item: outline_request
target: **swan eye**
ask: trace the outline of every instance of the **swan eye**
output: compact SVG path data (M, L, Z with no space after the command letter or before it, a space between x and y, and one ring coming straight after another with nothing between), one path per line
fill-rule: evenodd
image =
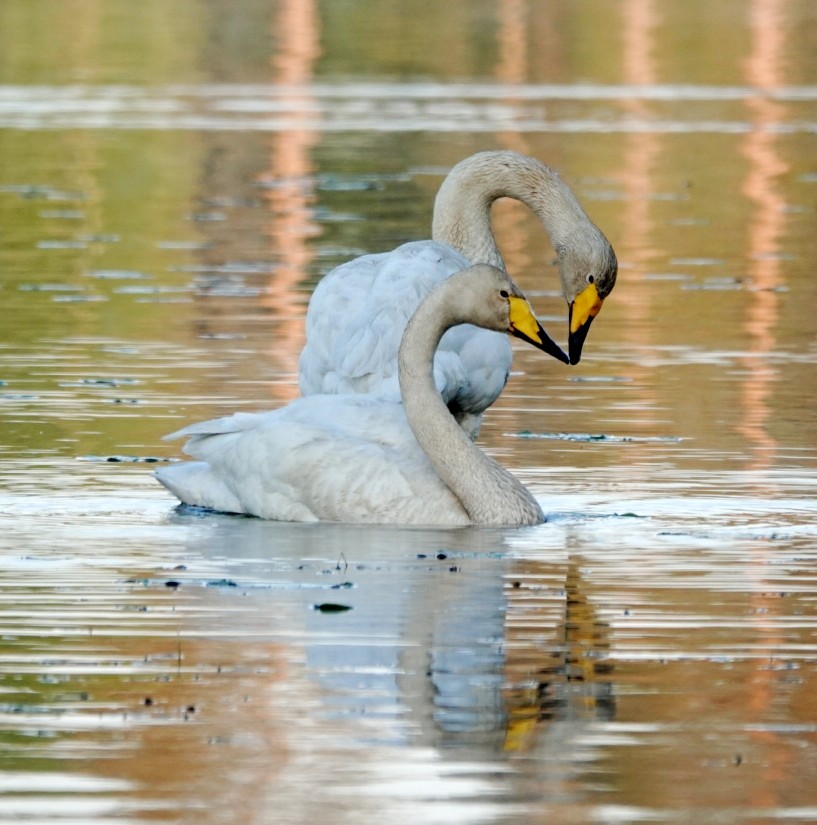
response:
M504 289L500 291L500 296L505 299L509 298L509 293L508 291Z
M593 274L589 274L587 277L587 281L589 284L593 284L595 280L594 276Z

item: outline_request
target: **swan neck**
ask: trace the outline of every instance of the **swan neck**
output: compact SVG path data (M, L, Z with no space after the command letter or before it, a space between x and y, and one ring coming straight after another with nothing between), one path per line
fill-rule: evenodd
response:
M411 428L438 475L458 498L474 524L500 525L539 524L544 518L539 506L525 487L507 471L475 445L451 415L437 389L433 378L433 357L442 336L448 328L465 321L452 313L457 291L455 275L436 288L420 306L406 328L398 356L398 374L405 413Z
M537 215L557 250L570 242L578 226L593 226L573 194L555 171L535 159L511 152L493 152L474 155L454 167L441 186L435 201L432 234L434 240L448 244L460 252L473 263L486 263L505 268L491 226L491 207L496 200L506 197L521 201Z

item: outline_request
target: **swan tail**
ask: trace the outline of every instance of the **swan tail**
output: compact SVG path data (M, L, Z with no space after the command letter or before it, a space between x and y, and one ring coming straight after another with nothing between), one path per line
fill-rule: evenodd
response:
M242 514L246 512L239 500L221 479L216 476L206 462L184 462L160 468L153 474L156 479L184 504L208 508L221 512Z

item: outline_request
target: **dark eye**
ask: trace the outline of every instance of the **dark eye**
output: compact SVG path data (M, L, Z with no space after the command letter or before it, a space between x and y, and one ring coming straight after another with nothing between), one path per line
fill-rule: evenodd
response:
M591 274L587 276L587 281L589 284L593 284L595 280L594 275Z
M508 291L503 289L503 290L500 291L500 296L503 298L509 298L509 294Z

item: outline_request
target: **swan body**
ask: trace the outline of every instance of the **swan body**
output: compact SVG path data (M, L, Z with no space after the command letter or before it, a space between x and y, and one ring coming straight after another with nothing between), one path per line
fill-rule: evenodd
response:
M470 263L487 263L504 270L504 264L491 229L490 215L493 202L502 197L516 198L531 208L543 224L557 253L562 289L569 308L570 363L578 363L587 329L616 281L617 262L611 246L555 172L537 160L511 151L479 152L456 165L443 182L435 202L431 240L408 243L386 253L363 256L336 267L321 280L311 298L306 318L306 344L300 358L299 377L302 394L364 392L395 397L398 347L404 328L417 306L432 287ZM435 357L435 381L449 409L472 436L478 432L481 414L497 399L508 378L512 352L506 337L468 325L447 333ZM560 350L550 352L561 360L569 360Z
M433 241L409 242L390 252L363 256L340 266L319 283L311 300L307 320L307 342L300 360L300 387L303 395L323 394L370 393L394 400L400 399L397 371L397 353L406 324L425 295L445 278L469 266L469 261L450 246ZM434 376L437 387L449 409L471 435L476 436L482 412L500 395L507 381L512 361L512 351L507 335L467 324L449 329L444 335L434 356Z
M273 412L237 414L187 427L167 437L189 437L184 451L199 461L171 465L157 471L156 478L184 503L279 520L458 526L470 524L511 525L537 524L545 520L540 507L523 484L475 445L447 409L435 383L433 355L448 329L469 322L496 332L510 332L543 349L546 337L521 293L506 274L491 266L479 265L445 279L428 292L404 331L398 357L401 400L370 394L316 395L303 397Z

